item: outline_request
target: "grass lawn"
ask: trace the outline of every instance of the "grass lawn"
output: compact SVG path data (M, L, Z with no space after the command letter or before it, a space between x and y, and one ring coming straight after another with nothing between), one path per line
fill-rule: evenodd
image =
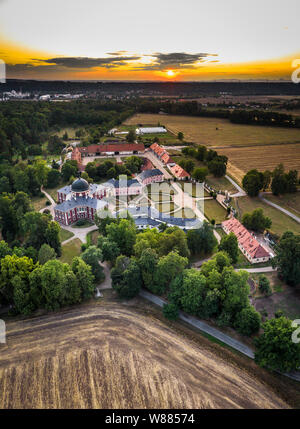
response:
M62 242L72 237L73 235L74 237L74 233L71 232L62 228L60 230L60 238Z
M215 220L216 224L218 224L222 222L226 219L227 215L226 211L216 200L212 199L213 200L205 200L204 203L204 214L206 218L210 221L213 219Z
M213 188L218 191L220 190L232 192L238 192L238 191L230 181L225 177L220 177L218 178L211 175L206 178L206 183Z
M266 194L265 197L268 200L290 211L295 214L295 215L300 216L300 192L296 192L296 193L281 195L283 196L275 196L272 194Z
M175 206L174 202L170 201L171 202L161 203L156 203L155 205L156 209L163 213L167 213L172 212L178 207L176 206Z
M257 311L261 312L265 317L270 318L274 317L274 313L279 310L282 310L286 316L293 320L300 317L300 293L294 288L285 284L284 282L279 279L276 272L269 273L264 273L270 281L271 288L273 293L267 297L261 294L258 288L259 273L255 273L251 274L252 279L256 282L257 286L256 292L254 294L253 298L253 303Z
M57 186L58 187L52 188L45 188L45 191L55 200L53 201L57 201L57 190L67 185L69 183L62 183Z
M295 221L291 218L278 210L270 206L263 202L258 198L251 198L247 196L236 199L236 204L238 204L239 209L241 217L247 212L251 212L257 208L263 208L264 214L272 219L272 225L270 229L274 234L282 235L285 231L289 230L295 233L300 234L300 225Z
M76 138L75 133L78 130L83 129L83 127L79 127L75 128L71 127L65 127L67 128L63 128L59 131L55 132L52 133L55 135L57 135L62 138L66 131L70 140Z
M205 187L198 183L181 182L177 182L177 183L183 190L194 198L198 198L207 197L211 195L203 188ZM203 193L202 195L202 191L203 189Z
M87 234L87 244L90 245L97 245L98 239L98 238L100 234L98 230L94 230L96 231L92 231Z
M62 246L62 254L60 258L59 258L61 262L67 263L70 264L75 256L79 256L81 252L81 242L78 238L74 238L76 239L72 240L68 243Z
M44 194L43 193L43 197L33 197L31 198L31 202L35 211L39 211L44 208L47 208L46 203L48 200Z

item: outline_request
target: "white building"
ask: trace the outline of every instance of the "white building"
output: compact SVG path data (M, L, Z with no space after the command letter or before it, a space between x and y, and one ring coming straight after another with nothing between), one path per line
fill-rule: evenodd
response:
M141 127L136 129L136 135L150 134L154 134L167 133L167 130L163 127Z

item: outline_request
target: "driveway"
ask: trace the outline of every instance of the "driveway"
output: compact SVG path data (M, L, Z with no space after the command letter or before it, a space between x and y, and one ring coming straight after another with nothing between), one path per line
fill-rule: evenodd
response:
M278 210L279 210L296 221L298 223L300 223L300 219L299 217L288 210L283 208L280 206L270 201L263 197L264 194L262 193L260 193L259 196L260 199L265 203L273 207Z

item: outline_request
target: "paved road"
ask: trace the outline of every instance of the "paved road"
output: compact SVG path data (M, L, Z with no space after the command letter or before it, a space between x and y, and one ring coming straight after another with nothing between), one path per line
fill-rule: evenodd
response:
M227 175L225 175L226 179L232 184L235 186L238 191L237 193L231 194L229 195L232 197L236 197L245 196L246 194L246 193L232 178Z
M262 201L271 206L282 212L293 219L298 223L300 223L300 217L290 212L289 210L285 209L278 205L270 201L263 197L263 194L260 194L259 197Z
M254 353L252 349L240 342L212 327L205 322L199 320L180 311L179 318L194 327L216 338L226 344L239 351L250 358L254 359ZM141 296L146 299L161 307L167 302L161 298L154 295L144 290L143 289L140 293Z
M272 266L267 266L269 267L253 268L248 269L246 268L240 268L235 270L238 271L242 270L246 271L250 273L261 273L272 272L276 271L276 269L271 267Z
M229 346L250 358L254 360L254 351L246 345L239 341L234 339L227 335L212 327L205 322L199 320L180 311L179 318L197 329L210 335ZM162 308L166 301L144 290L143 289L139 295ZM290 373L284 373L283 375L287 376L287 377L300 382L300 371L294 371Z

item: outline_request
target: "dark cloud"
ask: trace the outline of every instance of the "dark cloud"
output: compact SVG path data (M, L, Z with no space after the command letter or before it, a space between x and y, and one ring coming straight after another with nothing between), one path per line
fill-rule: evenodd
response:
M148 56L152 62L148 64L138 63L142 56L133 55L129 56L121 55L127 51L120 51L113 53L108 53L109 57L105 58L75 57L59 57L44 59L32 59L32 63L20 64L7 64L7 72L10 74L18 73L31 74L42 74L60 72L84 70L98 67L113 70L125 65L129 71L162 71L168 69L192 69L199 68L199 63L216 62L212 57L218 56L216 54L200 53L191 54L182 52L176 53L154 53Z
M127 61L131 61L141 59L137 56L113 56L115 57L103 58L76 57L62 57L52 58L44 60L37 59L34 61L39 61L50 64L53 64L64 67L78 69L78 68L82 69L98 67L103 67L108 68L117 67L126 64Z
M153 57L153 63L135 67L132 68L132 70L154 70L177 69L182 69L199 67L198 62L204 63L211 57L217 56L217 54L201 53L192 54L181 52L178 53L156 53L147 56Z

